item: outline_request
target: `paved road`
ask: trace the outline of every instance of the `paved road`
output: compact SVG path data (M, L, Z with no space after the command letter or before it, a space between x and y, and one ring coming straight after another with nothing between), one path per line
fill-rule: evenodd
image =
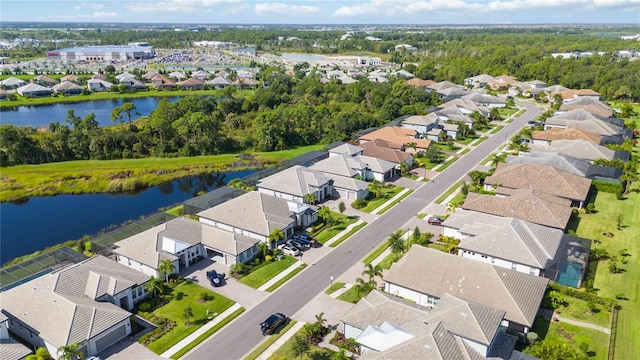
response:
M390 233L400 228L411 217L415 215L502 144L530 120L537 116L540 111L533 105L524 102L520 104L528 109L524 114L447 168L432 181L425 183L410 196L361 230L326 256L310 266L278 290L270 295L261 303L241 316L189 354L186 359L239 359L263 340L258 324L272 313L281 312L289 316L297 312L320 292L325 290L330 285L330 276L337 278L386 239Z

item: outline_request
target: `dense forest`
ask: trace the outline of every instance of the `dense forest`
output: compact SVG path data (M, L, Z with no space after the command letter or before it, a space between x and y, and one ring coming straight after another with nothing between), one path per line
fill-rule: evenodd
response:
M231 89L222 98L212 97L189 96L175 103L165 99L148 117L132 124L126 122L132 109L115 108L111 118L121 124L100 129L92 113L81 119L70 110L64 124L52 123L46 130L0 124L0 162L4 166L22 164L33 164L58 161L92 159L115 159L157 156L188 156L227 153L248 150L271 151L306 145L350 139L355 132L371 127L378 127L403 114L421 113L427 108L436 104L436 100L424 91L407 85L403 79L382 84L365 81L343 86L335 80L326 84L320 83L318 73L302 78L285 75L283 69L269 68L272 79L269 86L248 94Z

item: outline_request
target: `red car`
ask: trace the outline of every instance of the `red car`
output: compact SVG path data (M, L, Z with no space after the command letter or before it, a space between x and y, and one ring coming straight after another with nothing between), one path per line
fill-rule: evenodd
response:
M434 216L428 218L428 223L431 225L441 225L443 221L442 219Z

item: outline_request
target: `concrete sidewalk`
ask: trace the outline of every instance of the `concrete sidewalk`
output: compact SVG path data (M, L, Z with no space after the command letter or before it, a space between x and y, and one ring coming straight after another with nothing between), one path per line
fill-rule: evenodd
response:
M298 322L293 325L290 329L279 338L262 353L255 359L257 360L268 360L271 356L274 353L296 334L306 323L304 322ZM245 355L243 358L247 357Z
M402 196L407 192L411 190L412 189L409 189L405 188L393 197L385 202L381 205L372 211L371 210L371 214L377 214L394 201Z
M333 242L335 242L340 239L348 233L355 227L363 223L364 221L359 219L355 222L351 224L350 224L343 230L328 240L322 245L326 246L330 246Z
M286 269L278 274L258 288L257 290L264 291L265 291L290 273L294 271L299 267L302 265L302 260L300 257L299 260L295 263L290 266Z
M166 351L159 356L165 358L169 358L195 340L200 336L237 310L241 308L241 307L237 302L229 308L195 331L183 339Z

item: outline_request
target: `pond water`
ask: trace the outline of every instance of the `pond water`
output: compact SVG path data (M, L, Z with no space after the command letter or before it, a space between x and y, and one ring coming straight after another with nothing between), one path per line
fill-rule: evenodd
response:
M135 219L155 213L161 208L177 204L193 197L201 191L210 191L225 184L232 179L245 177L252 174L254 170L221 173L187 177L135 192L34 197L23 203L0 203L0 265L18 257L69 240L77 240L86 235L92 235L112 225L119 225L130 219Z
M96 100L73 103L32 106L20 106L16 108L3 108L0 112L0 124L12 124L20 126L24 126L39 127L43 126L48 127L50 122L59 122L64 125L68 109L74 109L75 115L82 118L90 113L94 113L100 126L114 125L110 118L111 113L114 108L122 105L125 101L133 103L136 108L132 113L132 120L148 115L152 111L156 109L162 97L147 97L143 98ZM166 97L173 103L182 97Z

